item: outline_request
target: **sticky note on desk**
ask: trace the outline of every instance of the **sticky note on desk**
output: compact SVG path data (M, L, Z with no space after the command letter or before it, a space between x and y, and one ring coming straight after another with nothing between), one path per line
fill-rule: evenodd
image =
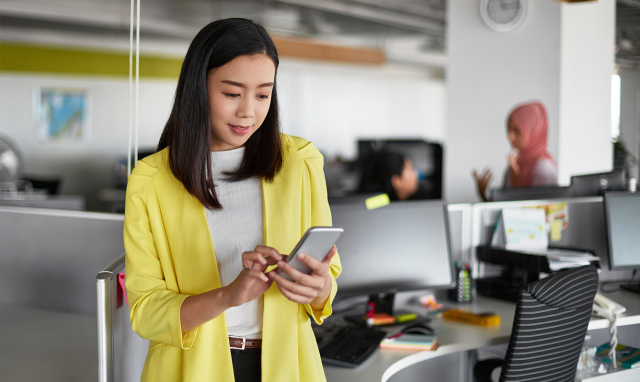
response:
M385 193L386 194L383 194L368 198L365 200L365 204L368 210L371 210L379 208L388 205L390 202L389 196Z

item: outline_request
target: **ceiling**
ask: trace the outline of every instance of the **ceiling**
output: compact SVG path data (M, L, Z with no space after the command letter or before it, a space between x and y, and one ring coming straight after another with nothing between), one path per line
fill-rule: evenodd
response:
M271 33L287 36L307 37L338 44L380 48L390 52L389 59L428 66L444 67L446 0L188 0L141 0L141 39L144 43L143 49L182 54L192 37L211 20L229 17L243 17L253 19L265 26ZM71 38L80 44L95 46L98 39L104 47L128 48L130 7L130 0L3 0L0 4L0 39L25 40L48 42L65 41ZM617 0L616 59L618 64L627 67L640 67L640 0Z
M444 47L445 35L445 0L193 0L141 0L141 51L183 55L194 35L204 26L213 20L230 17L250 18L266 27L271 34L309 38L333 44L378 48L386 52L388 61L444 69L445 61ZM0 5L0 36L3 40L47 43L63 45L70 42L82 46L129 50L130 0L1 0Z
M356 38L374 40L380 36L421 35L443 40L445 31L444 0L238 0L234 1L216 0L142 0L141 27L143 36L182 39L191 39L196 32L212 20L229 17L244 17L253 19L268 28L271 32L286 35L328 38ZM21 28L83 33L104 33L108 31L129 36L129 0L5 0L0 3L0 25L4 28Z

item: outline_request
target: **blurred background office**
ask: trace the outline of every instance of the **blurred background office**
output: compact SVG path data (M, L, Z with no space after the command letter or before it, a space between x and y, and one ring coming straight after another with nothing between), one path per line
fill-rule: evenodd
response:
M521 23L506 33L492 29L491 20L483 17L477 2L433 0L271 1L147 0L142 2L140 76L140 151L152 153L168 114L182 59L191 38L204 25L214 19L237 16L251 18L265 25L275 38L283 63L278 75L283 132L311 139L325 155L330 196L344 196L357 191L361 176L358 158L366 151L377 150L391 141L426 142L422 153L406 148L423 185L432 189L431 197L456 202L476 201L474 180L468 175L481 162L495 174L502 174L508 143L504 138L504 113L522 100L540 100L547 108L549 125L548 150L557 163L558 185L568 185L571 175L611 171L613 167L613 139L622 143L630 155L637 158L640 147L637 119L640 4L631 0L567 3L551 0L529 2ZM17 0L0 2L0 133L19 151L22 164L21 178L52 194L81 196L88 211L121 211L126 177L128 94L129 1ZM79 93L83 103L82 128L72 133L42 135L42 106L60 92ZM629 172L637 179L637 166L630 160Z

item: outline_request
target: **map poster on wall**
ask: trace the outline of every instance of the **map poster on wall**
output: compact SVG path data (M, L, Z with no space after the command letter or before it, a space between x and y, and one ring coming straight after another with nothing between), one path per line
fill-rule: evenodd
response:
M35 126L35 136L37 141L42 143L55 142L75 142L86 141L90 136L89 95L87 89L72 89L39 87L34 90L33 105L33 111Z

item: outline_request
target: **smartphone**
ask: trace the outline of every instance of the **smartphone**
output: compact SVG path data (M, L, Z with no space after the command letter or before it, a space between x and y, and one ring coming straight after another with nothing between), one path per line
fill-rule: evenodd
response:
M313 270L299 260L297 257L301 252L321 262L327 255L343 232L343 229L339 227L311 227L305 233L285 261L292 267L305 274L311 274ZM279 275L288 280L292 280L286 273L279 270Z

